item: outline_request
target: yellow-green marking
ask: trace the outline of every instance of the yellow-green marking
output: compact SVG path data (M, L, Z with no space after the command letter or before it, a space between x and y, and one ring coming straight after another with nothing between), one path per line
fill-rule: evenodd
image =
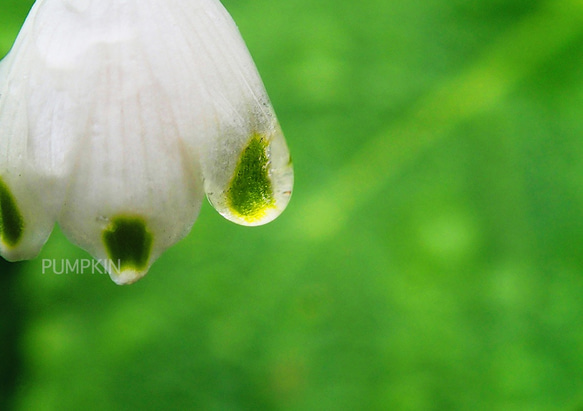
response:
M247 146L243 151L236 167L234 175L227 193L227 204L231 211L248 222L254 222L259 220L265 216L266 210L275 206L275 202L271 180L269 174L269 159L267 155L267 150L268 144L262 136L254 134Z
M17 204L10 190L0 177L0 237L5 244L11 247L17 246L22 237L24 229L24 220L17 206Z
M120 216L113 219L108 228L104 230L102 236L109 258L117 265L119 261L119 268L123 271L128 269L132 269L138 271L144 271L147 267L150 256L153 237L151 233L147 230L145 221L139 217L132 217Z

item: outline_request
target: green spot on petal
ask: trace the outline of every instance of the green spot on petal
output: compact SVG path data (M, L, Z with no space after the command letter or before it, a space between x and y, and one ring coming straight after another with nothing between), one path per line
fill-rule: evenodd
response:
M228 205L232 212L240 216L248 222L256 221L264 217L265 211L269 208L274 207L275 203L271 181L269 175L269 160L266 151L268 144L263 137L255 133L252 137L248 145L243 151L236 167L234 176L231 182L227 195L227 199Z
M14 247L18 244L22 237L24 229L24 222L15 200L11 192L1 178L0 180L0 237L5 244L11 247Z
M147 230L145 221L139 217L126 217L122 216L114 218L108 228L104 230L102 238L110 259L117 265L119 261L121 271L131 269L141 271L147 268L151 250L153 235Z

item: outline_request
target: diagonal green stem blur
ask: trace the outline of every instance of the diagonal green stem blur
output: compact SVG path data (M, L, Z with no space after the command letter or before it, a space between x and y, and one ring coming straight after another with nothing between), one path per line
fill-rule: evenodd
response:
M345 227L350 218L399 173L401 169L411 163L429 147L448 137L448 133L461 123L501 102L516 86L538 67L550 59L583 32L583 2L573 0L561 1L548 2L515 26L509 29L494 43L486 47L482 54L457 75L437 86L417 102L402 119L392 125L384 132L366 142L349 163L342 168L328 181L321 184L311 197L301 206L302 210L296 213L297 220L293 225L299 227L298 233L307 239L325 241L336 234Z

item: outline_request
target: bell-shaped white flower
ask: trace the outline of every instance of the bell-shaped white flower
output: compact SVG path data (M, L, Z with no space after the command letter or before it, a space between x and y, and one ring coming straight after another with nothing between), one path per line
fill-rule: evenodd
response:
M204 193L223 216L242 225L258 225L271 221L282 212L291 197L293 173L289 152L264 86L234 22L218 0L37 0L9 54L0 64L0 253L10 261L36 257L57 221L69 239L99 259L114 262L105 266L117 284L131 283L142 277L160 254L188 233L198 214Z

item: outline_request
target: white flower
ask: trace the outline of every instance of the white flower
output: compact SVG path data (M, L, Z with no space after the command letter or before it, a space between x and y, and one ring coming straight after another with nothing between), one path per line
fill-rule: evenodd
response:
M112 269L110 275L117 284L131 283L142 277L160 254L188 233L198 214L204 193L223 216L242 225L258 225L271 221L283 211L291 196L293 177L290 155L264 86L234 22L218 0L37 0L8 56L0 63L0 253L10 261L36 257L57 221L68 238L98 259L121 263L121 270Z

